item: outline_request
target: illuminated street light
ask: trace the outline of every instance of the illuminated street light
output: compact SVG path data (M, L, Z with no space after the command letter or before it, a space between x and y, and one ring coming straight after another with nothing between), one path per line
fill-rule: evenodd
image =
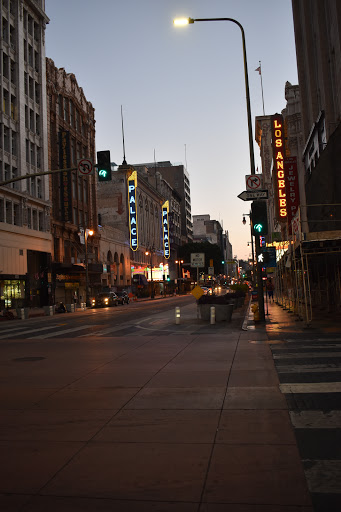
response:
M86 307L90 306L89 289L89 285L88 266L88 254L87 241L89 236L93 236L95 232L91 229L86 229L84 234L85 246L85 259L86 287Z
M238 21L232 18L207 18L199 19L185 18L172 20L175 26L183 26L197 22L216 21L229 21L235 24L240 28L242 37L243 56L244 68L244 74L246 95L247 117L249 141L250 165L250 172L252 175L256 174L255 167L253 144L252 127L250 100L249 86L247 62L245 39L245 35L243 27ZM257 277L258 295L260 320L265 322L264 301L262 275L262 269L261 265L257 264ZM256 241L256 262L260 251L259 245Z
M178 264L178 273L177 271L178 277L178 291L179 295L181 291L181 283L180 279L181 275L181 264L185 263L184 262L183 260L176 260L175 263Z
M153 253L155 252L155 248L156 247L152 246L145 252L146 255L150 255L151 274L151 299L154 299L154 291L153 272Z

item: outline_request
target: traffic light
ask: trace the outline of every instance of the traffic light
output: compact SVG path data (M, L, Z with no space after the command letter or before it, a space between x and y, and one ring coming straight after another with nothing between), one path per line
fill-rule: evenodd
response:
M110 152L111 151L107 150L105 151L101 151L97 152L97 165L98 177L98 181L111 181L112 178L111 173L111 167Z
M251 215L252 223L253 235L260 235L264 236L264 235L268 234L267 206L265 201L254 201L251 206Z

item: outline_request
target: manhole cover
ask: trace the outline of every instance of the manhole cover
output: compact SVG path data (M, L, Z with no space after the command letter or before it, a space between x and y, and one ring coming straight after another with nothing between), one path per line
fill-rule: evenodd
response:
M24 362L38 361L43 360L46 358L44 357L20 357L22 358L17 358L13 359L13 361Z

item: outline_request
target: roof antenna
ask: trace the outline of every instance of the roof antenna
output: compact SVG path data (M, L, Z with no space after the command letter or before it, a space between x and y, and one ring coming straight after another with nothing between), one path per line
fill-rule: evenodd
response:
M121 106L121 116L122 132L123 150L123 160L122 165L127 165L125 151L125 147L124 130L123 119L122 104Z

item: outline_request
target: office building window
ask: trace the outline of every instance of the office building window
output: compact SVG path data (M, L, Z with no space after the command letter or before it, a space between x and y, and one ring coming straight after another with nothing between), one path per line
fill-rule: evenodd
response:
M5 222L9 224L12 224L12 202L8 201L6 201L6 213Z
M21 220L20 209L20 205L16 203L14 203L13 206L13 221L14 225L20 226L22 225Z

